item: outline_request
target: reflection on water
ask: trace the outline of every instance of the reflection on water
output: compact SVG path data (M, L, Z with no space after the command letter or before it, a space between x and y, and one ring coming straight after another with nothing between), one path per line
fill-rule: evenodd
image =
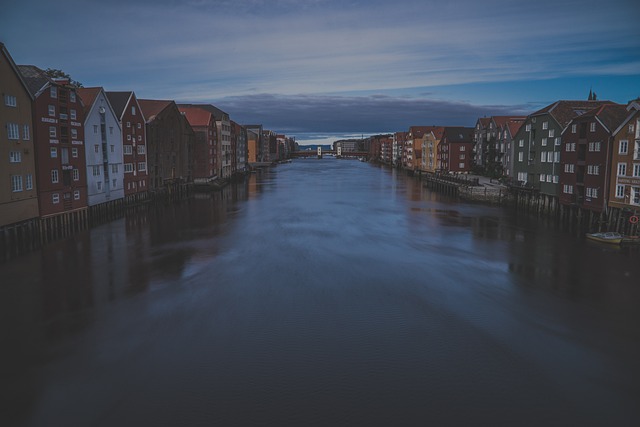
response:
M556 227L502 208L462 203L424 188L419 181L389 169L353 161L307 159L252 174L243 182L175 204L132 211L126 218L97 227L0 266L0 285L2 425L369 425L480 424L503 425L631 425L640 415L636 408L640 325L639 249L593 245Z

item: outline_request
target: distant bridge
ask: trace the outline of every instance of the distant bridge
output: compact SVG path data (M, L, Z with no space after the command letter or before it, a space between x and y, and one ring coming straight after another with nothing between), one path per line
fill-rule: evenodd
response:
M315 150L304 150L300 151L295 151L290 153L291 158L317 157L319 153ZM340 157L351 157L358 158L360 157L367 158L368 152L341 151ZM321 156L337 156L338 152L335 150L321 150Z

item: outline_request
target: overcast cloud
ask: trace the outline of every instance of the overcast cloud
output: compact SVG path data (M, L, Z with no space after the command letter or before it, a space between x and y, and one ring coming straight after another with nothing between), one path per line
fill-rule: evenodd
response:
M621 103L640 95L640 28L632 17L640 16L636 0L535 1L493 0L434 1L284 0L167 0L145 1L25 0L4 6L0 19L0 36L18 63L63 69L86 86L102 86L109 90L135 90L139 97L213 103L228 111L236 121L260 122L277 130L403 130L408 124L467 124L474 116L518 112L558 99L584 98L591 84L602 96ZM547 80L557 84L537 85L535 91L506 90L516 84ZM582 87L557 82L581 81Z

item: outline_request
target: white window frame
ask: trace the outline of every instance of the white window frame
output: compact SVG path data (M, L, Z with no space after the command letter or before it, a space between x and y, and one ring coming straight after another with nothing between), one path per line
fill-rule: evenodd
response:
M21 159L22 152L20 151L10 151L9 154L9 163L21 163L22 160Z
M15 192L19 192L23 191L22 179L22 175L11 175L11 191L15 193Z
M59 171L56 169L52 169L51 172L51 183L59 183Z
M619 163L618 162L617 171L617 176L626 176L626 168L627 164L623 162Z
M7 138L10 140L19 140L20 136L19 135L19 125L16 123L8 123L6 124L7 132Z
M619 149L618 154L622 154L624 155L628 154L628 140L620 140L619 143Z
M625 185L621 185L619 184L617 185L616 186L616 192L615 197L620 199L624 198L625 189Z

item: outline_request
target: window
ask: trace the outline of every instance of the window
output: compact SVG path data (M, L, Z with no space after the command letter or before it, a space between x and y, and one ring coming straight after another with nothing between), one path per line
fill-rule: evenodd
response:
M23 125L23 140L29 140L30 138L30 129L29 125L25 125L27 124Z
M531 130L531 124L527 124L525 128L525 131L530 132Z
M592 198L598 198L598 189L596 188L586 188L586 196Z
M124 145L123 147L123 151L125 155L131 155L133 153L132 146L133 145Z
M571 133L573 133L573 134L577 133L577 124L572 124L571 129Z
M553 183L555 184L559 183L559 177L558 175L554 175L553 178Z
M640 187L631 187L632 198L631 199L631 203L635 205L640 205Z
M112 164L111 167L111 172L114 173L118 173L118 164Z
M69 95L70 95L70 101L75 103L76 101L76 93L72 91L71 91Z
M73 158L77 158L78 156L78 148L73 147L71 153L72 151L72 156Z
M548 122L546 121L542 123L542 128L543 130L547 130L548 128Z
M110 152L113 153L114 153L114 145L110 145Z
M117 188L117 181L118 180L114 179L112 181L112 187L113 189Z
M626 163L618 163L617 174L619 176L626 176Z
M547 135L551 138L553 138L555 135L555 129L550 129L549 131L549 135Z
M127 135L127 141L131 141L131 135Z
M98 132L98 125L93 125L94 134L97 134Z
M59 181L59 174L57 169L53 169L52 171L51 169L51 182L54 183L58 183Z
M133 164L131 163L125 163L124 166L124 171L125 173L129 173L133 172Z
M26 190L32 190L33 188L33 178L32 174L27 174L25 177L25 184Z
M628 154L628 141L626 140L621 140L619 143L619 154Z
M590 132L595 132L596 130L596 124L597 123L593 122L591 123L590 124Z
M560 153L559 151L555 151L554 153L553 151L553 162L555 163L559 163L560 161Z
M563 192L566 194L573 194L573 187L574 186L565 184L563 187Z
M560 146L561 144L561 139L560 137L556 137L555 140L555 146Z
M7 136L9 140L18 140L19 138L19 125L15 123L7 123Z
M460 151L465 151L466 147L465 146L461 146L460 149Z
M551 183L553 178L553 176L549 174L548 176L547 174L546 181L547 183Z
M465 165L464 163L459 163L459 167L460 169L464 169Z
M75 190L73 194L74 194L74 200L80 200L80 192L79 190Z
M5 98L5 105L11 107L16 107L17 105L17 99L15 96L9 95L5 95L4 100Z
M50 97L53 98L57 98L57 87L55 86L51 86L50 89Z
M22 176L20 175L12 175L11 178L11 191L14 192L19 192L23 191L22 180Z
M629 134L633 134L634 130L634 126L633 124L629 124L628 128L628 132Z
M55 126L50 126L49 129L49 137L51 138L55 138L57 135L57 130Z
M77 129L73 128L71 130L72 139L77 140L78 136Z
M138 137L138 141L142 141L142 135L138 135L137 139Z
M12 163L20 163L21 161L21 151L10 151L9 154L9 162Z
M546 162L547 157L546 152L542 151L544 152L539 153L541 154L540 161L542 162Z
M52 117L55 117L56 110L54 105L48 105L48 115Z
M131 109L131 113L132 115L136 115L136 110L135 106L132 106Z
M95 154L99 153L99 146L100 145L96 144L94 146L94 153L97 153Z
M98 189L99 191L102 190L102 183L101 181L97 181L96 184L97 191Z
M71 109L70 112L70 119L72 120L76 120L77 118L77 114L75 109Z
M542 140L541 145L543 146L547 146L548 139L546 138L542 138Z
M79 169L73 169L72 174L72 179L75 181L79 181Z
M460 154L459 157L460 160L464 160L465 158L465 154Z
M633 164L633 177L640 177L640 164Z
M546 174L540 174L540 182L545 182L546 180Z
M640 160L640 141L636 141L633 155L633 160Z
M57 158L57 148L55 147L51 147L50 150L50 157L53 158Z
M92 175L95 176L100 176L101 174L101 170L100 166L92 166Z
M523 152L519 152L518 155L518 160L519 162L523 162L524 153Z
M131 122L128 121L127 124L127 128L130 128L131 126Z
M137 123L137 128L140 129L141 129L141 123Z
M617 185L616 188L616 198L624 198L625 188L625 186L623 185Z

